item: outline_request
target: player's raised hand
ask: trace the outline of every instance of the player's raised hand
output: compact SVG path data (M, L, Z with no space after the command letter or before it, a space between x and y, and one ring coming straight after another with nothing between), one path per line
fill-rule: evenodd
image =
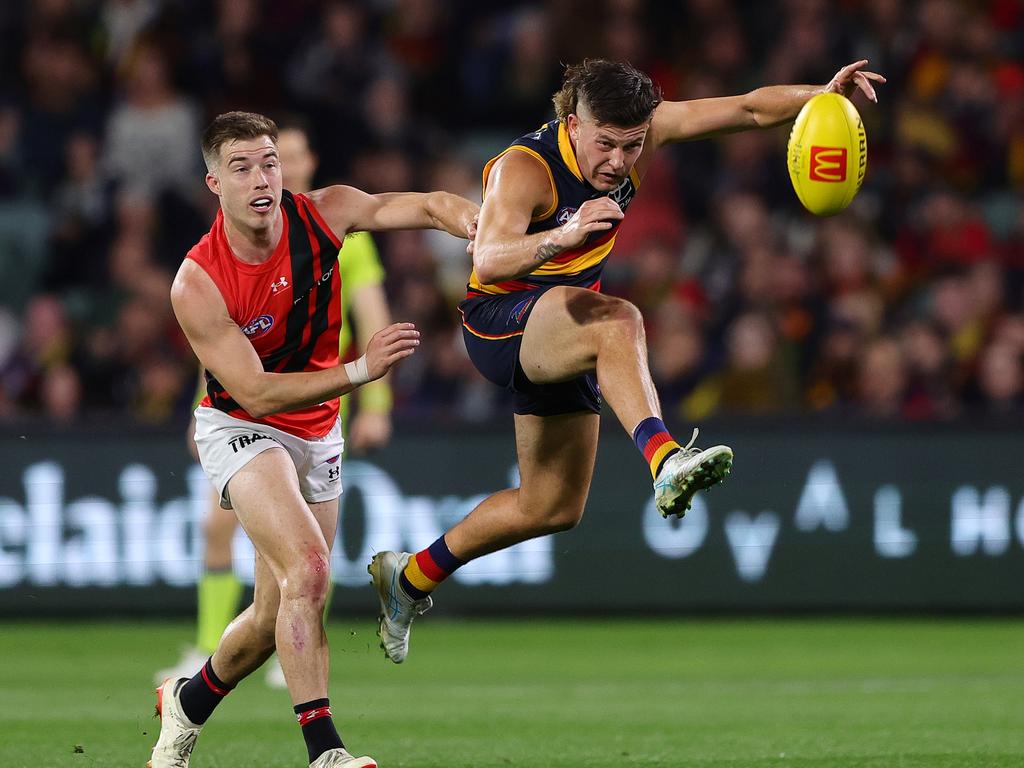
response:
M420 334L412 323L396 323L382 329L372 336L367 345L365 359L369 380L375 380L381 378L399 361L413 354L419 343Z
M583 243L591 233L610 229L615 223L623 218L624 214L617 202L606 196L584 202L568 221L557 230L557 244L564 249L569 249L577 247Z
M861 60L850 64L840 69L825 88L825 92L837 93L848 98L858 89L862 91L870 101L877 103L877 96L871 81L881 84L886 83L886 78L879 74L863 70L864 66L868 65L868 60Z

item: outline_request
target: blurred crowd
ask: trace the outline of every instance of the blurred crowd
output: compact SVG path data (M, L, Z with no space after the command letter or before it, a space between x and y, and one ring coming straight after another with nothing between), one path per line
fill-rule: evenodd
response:
M772 83L825 83L841 65L863 57L888 78L876 106L855 98L867 128L869 156L866 184L849 210L826 220L801 210L785 172L786 127L679 145L663 152L633 203L606 271L605 291L632 299L646 314L653 372L669 419L690 421L719 416L824 413L881 419L925 420L1024 415L1024 4L1020 1L782 0L587 0L492 4L463 0L288 0L37 0L0 6L0 423L34 418L64 423L114 418L148 424L185 423L195 389L196 365L169 309L169 283L185 251L208 230L217 202L204 186L198 136L211 116L232 108L299 116L310 126L320 161L316 184L349 183L370 191L445 189L478 200L482 162L551 116L563 63L594 55L630 61L651 74L671 100L733 94ZM439 233L404 232L378 236L394 318L418 323L425 342L393 377L398 420L485 421L506 412L506 395L477 376L464 351L456 308L470 268L463 242Z

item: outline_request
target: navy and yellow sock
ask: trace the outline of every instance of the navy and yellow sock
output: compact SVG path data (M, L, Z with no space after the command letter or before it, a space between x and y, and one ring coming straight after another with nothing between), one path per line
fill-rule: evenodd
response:
M681 446L670 435L664 423L660 418L653 416L639 422L633 433L634 441L650 467L652 477L656 479L666 459L680 450Z
M204 724L216 707L227 695L234 688L221 680L212 669L212 656L195 676L186 682L181 688L179 696L182 711L189 720L196 725Z
M310 764L328 750L345 747L335 727L328 697L303 703L295 706L294 711L302 731L303 737L307 747L308 757Z
M417 600L424 598L437 587L437 585L449 576L466 562L453 555L442 536L427 548L410 557L407 565L399 579L400 586L407 595Z

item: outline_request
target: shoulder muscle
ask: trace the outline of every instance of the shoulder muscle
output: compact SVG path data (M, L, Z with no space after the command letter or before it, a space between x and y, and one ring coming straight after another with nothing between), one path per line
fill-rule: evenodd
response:
M544 162L527 153L511 149L497 159L489 174L485 191L483 208L491 211L499 207L515 215L516 220L524 217L527 224L533 216L549 209L553 205L555 193L550 173Z

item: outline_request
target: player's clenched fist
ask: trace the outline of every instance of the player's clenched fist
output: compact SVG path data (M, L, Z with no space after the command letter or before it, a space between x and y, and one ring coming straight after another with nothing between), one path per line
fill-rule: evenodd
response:
M562 249L570 249L582 245L591 233L610 229L615 223L623 218L624 214L619 205L609 197L600 197L583 203L566 223L559 228L555 240Z
M365 355L368 379L373 380L381 378L400 360L411 355L419 344L420 333L412 323L395 323L375 333L368 343Z

